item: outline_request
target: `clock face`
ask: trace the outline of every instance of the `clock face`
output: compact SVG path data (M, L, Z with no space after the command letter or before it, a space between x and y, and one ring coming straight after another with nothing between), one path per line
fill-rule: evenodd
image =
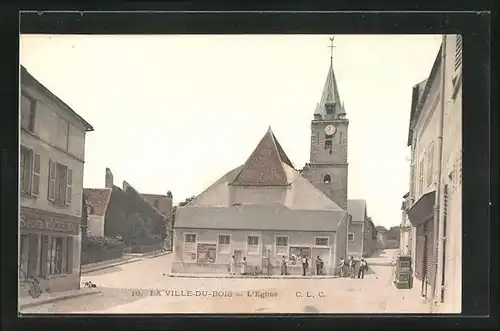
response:
M332 135L336 133L336 127L333 125L327 125L325 128L325 134L330 135Z

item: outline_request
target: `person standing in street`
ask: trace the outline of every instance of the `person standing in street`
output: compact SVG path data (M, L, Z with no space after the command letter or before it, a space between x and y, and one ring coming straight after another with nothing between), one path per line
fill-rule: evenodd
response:
M341 257L340 262L340 275L341 277L345 277L345 267L346 269L345 261L343 257Z
M234 254L231 258L229 265L229 274L231 275L235 275L235 268L236 264L235 257Z
M282 259L280 267L281 267L281 275L287 275L287 263L285 255L284 257L283 255Z
M240 269L240 273L241 275L245 275L247 271L246 272L247 268L247 262L246 257L243 257L243 259L241 263Z
M349 266L349 275L351 278L355 278L355 266L356 262L353 257L352 255L350 258L348 268Z
M358 273L358 277L356 278L360 279L359 278L363 279L364 277L365 272L367 268L367 262L363 259L365 258L361 258L361 260L359 266Z
M324 263L320 257L321 256L317 256L316 261L316 274L318 275L322 275L323 273L323 269Z
M306 276L306 271L308 267L308 260L306 256L304 254L302 258L303 275L304 276Z

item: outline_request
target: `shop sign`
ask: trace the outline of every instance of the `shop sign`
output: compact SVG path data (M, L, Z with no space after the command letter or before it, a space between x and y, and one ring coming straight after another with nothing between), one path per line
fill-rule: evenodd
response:
M79 232L78 230L79 224L74 223L60 220L38 219L28 219L25 215L21 215L20 220L20 227L24 229L32 229L49 231L60 232L69 234L73 234L77 235Z

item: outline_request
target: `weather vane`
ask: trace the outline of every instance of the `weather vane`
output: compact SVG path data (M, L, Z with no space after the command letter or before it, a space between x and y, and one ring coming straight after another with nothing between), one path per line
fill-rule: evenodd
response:
M330 46L327 46L330 48L331 58L330 56L331 60L331 63L333 63L333 48L335 48L334 44L333 44L335 36L331 36L333 37L329 37L330 42Z

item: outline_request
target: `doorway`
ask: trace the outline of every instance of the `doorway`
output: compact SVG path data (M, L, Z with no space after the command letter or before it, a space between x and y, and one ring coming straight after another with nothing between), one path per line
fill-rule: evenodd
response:
M235 261L236 265L240 265L242 260L243 255L243 251L241 250L234 250L233 254L235 258Z

